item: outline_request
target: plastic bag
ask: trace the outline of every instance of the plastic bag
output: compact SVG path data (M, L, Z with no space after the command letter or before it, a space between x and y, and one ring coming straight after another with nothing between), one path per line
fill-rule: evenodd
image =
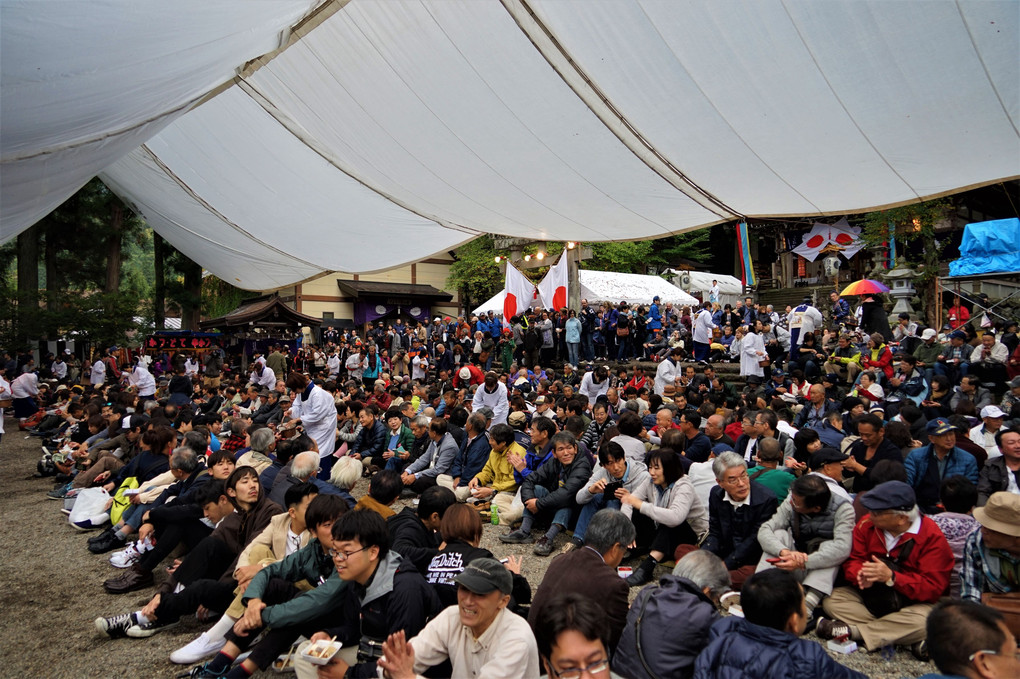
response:
M88 521L95 527L101 526L109 520L109 516L105 508L107 503L110 499L110 494L102 487L82 489L76 497L73 509L68 517L68 522L73 525Z

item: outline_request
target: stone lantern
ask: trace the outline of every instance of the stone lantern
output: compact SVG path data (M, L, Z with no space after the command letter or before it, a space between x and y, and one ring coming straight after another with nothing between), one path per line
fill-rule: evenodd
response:
M910 303L910 299L917 294L912 282L919 276L917 272L902 264L884 273L885 282L890 286L890 294L895 301L890 317L895 318L901 313L916 314Z

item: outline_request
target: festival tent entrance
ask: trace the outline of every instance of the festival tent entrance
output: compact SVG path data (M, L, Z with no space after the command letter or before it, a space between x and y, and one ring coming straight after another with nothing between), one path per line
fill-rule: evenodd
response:
M660 302L683 306L698 304L698 300L658 276L587 270L578 271L581 290L580 298L588 300L590 304L595 305L604 301L614 304L624 301L632 305L639 304L649 305L657 294L660 298ZM503 308L504 291L501 291L471 312L473 314L486 313L491 310L496 314L502 314Z
M541 240L601 241L652 238L745 219L844 214L903 204L1020 176L1020 16L1013 1L976 0L677 2L654 0L209 0L75 2L0 1L0 242L7 242L42 218L96 174L171 244L216 276L246 289L276 289L334 271L365 273L384 270L449 250L482 233Z

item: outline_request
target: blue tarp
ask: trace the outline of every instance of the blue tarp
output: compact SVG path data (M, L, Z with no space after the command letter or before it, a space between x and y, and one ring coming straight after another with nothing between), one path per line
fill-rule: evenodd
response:
M1020 271L1020 219L1012 218L968 224L965 228L960 248L961 257L949 264L950 276L965 276L991 273Z

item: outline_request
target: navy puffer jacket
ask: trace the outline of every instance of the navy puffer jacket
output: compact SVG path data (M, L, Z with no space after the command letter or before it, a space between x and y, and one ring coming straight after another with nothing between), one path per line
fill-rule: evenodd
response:
M815 642L801 639L789 633L753 624L739 617L727 617L716 622L708 633L711 640L708 646L698 657L695 664L694 679L868 679L865 675L843 666L831 659L821 645Z

